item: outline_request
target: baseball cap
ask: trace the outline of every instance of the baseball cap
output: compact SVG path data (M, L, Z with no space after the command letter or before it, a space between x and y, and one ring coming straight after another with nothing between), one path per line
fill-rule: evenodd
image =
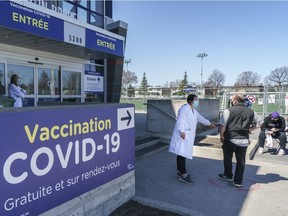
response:
M272 112L271 114L271 118L276 119L278 119L280 115L278 112Z

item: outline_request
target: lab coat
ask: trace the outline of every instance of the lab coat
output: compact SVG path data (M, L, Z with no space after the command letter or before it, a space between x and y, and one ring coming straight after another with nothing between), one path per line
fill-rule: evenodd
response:
M15 98L14 107L22 107L23 105L22 100L26 94L26 91L19 86L14 85L16 84L11 83L10 85L9 83L8 90L8 96L13 98L14 100Z
M199 114L196 109L191 109L190 105L189 104L185 104L179 109L178 114L178 118L175 125L171 140L168 151L177 155L180 155L186 158L191 159L193 158L193 149L196 132L197 124L198 122L206 126L211 125L210 121L206 119ZM181 139L180 132L185 132L185 139Z

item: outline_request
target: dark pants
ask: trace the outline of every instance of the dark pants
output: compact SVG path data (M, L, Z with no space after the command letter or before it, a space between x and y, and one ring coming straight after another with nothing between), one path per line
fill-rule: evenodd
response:
M176 159L177 163L177 172L178 170L181 174L185 174L186 172L186 158L179 155L178 154Z
M244 147L236 145L233 143L229 141L224 141L223 145L222 146L224 158L223 163L224 161L224 176L225 174L228 178L232 178L233 177L232 168L232 160L233 154L235 151L236 161L236 168L235 172L234 181L236 184L241 184L243 180L243 178L245 167L246 155L247 147Z
M272 138L277 139L279 139L280 143L280 149L281 149L285 150L287 137L286 138L286 133L284 132L278 132L273 134L272 133ZM260 131L259 136L259 147L265 148L264 147L264 145L266 137L265 131Z

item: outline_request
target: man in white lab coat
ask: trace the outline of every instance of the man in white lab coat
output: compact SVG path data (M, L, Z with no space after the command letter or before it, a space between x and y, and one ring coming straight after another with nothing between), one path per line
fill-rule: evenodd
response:
M19 86L20 77L16 74L15 74L11 76L11 80L9 85L8 88L8 96L14 99L15 101L13 105L15 107L21 107L23 106L23 102L22 101L25 95L26 95L26 91Z
M171 140L168 151L173 153L177 155L177 174L180 180L181 181L188 184L193 184L191 177L186 171L186 158L191 159L193 158L193 149L196 132L198 122L206 126L208 126L212 128L216 126L199 114L195 108L197 108L199 103L197 95L191 94L187 98L187 103L180 108L178 112L178 118L176 122L175 126Z

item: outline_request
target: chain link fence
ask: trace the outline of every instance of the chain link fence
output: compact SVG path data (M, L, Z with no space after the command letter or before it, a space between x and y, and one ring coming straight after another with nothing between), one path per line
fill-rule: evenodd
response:
M209 89L205 88L205 92L213 92L212 96L206 93L205 98L220 98L220 112L230 106L230 101L233 95L238 94L246 95L253 103L252 109L260 115L265 116L269 115L272 112L276 111L283 115L288 115L288 89L283 87L277 88L279 87L269 87L263 86L259 92L259 88L252 89L248 90L240 89L235 89L231 88L222 90Z
M219 108L220 112L230 106L230 101L232 96L236 94L240 94L247 95L253 103L252 109L258 114L262 116L266 116L275 111L279 112L282 115L288 115L288 87L275 87L257 86L255 87L250 87L249 89L245 89L245 87L229 87L218 89L210 89L206 87L203 91L203 96L201 96L201 92L197 91L194 93L200 96L198 97L209 98L216 98L220 100L220 106ZM170 97L164 97L166 98L156 96L152 97L132 98L121 98L121 103L134 103L136 111L142 111L146 112L147 108L147 99L170 99L174 100L181 99L185 99L187 95L180 98Z

